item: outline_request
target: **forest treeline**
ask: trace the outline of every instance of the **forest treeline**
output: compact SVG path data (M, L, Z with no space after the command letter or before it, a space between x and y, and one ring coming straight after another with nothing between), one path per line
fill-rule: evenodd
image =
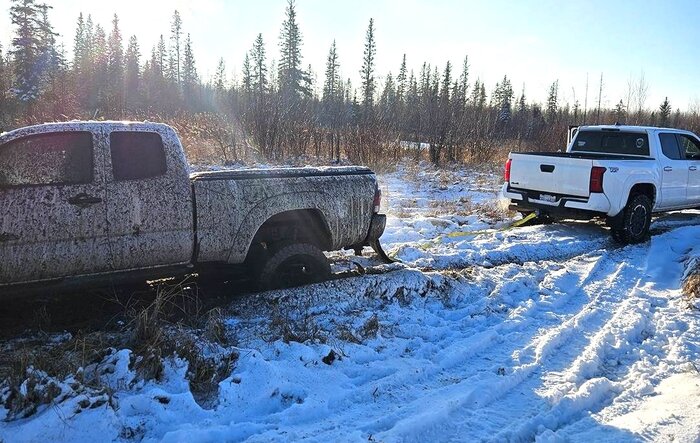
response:
M294 0L289 0L276 45L259 33L242 59L242 70L229 82L223 57L212 79L204 79L199 75L191 37L178 11L173 12L169 29L145 52L136 36L123 37L117 14L107 28L93 21L90 15L77 16L72 52L68 54L50 23L51 7L35 0L13 0L10 12L14 34L10 46L0 50L0 131L36 122L76 119L124 119L164 121L174 125L186 141L188 153L194 162L223 163L242 161L292 162L298 159L331 162L345 161L369 164L392 162L404 156L424 156L434 163L499 161L510 150L554 150L562 147L568 125L619 122L700 129L700 117L697 111L673 111L668 99L650 109L646 108L648 86L642 74L638 81L630 81L623 97L611 108L601 107L604 85L603 76L591 83L592 99L562 104L559 82L554 78L545 103L536 103L527 99L525 86L516 89L506 74L487 92L485 80L471 77L467 55L460 66L423 64L417 72L407 68L407 54L396 61L396 71L379 76L376 70L377 46L374 21L370 19L364 37L364 54L346 54L344 57L363 57L358 86L341 77L341 57L334 41L329 40L329 50L323 76L315 75L312 66L302 64L303 40Z

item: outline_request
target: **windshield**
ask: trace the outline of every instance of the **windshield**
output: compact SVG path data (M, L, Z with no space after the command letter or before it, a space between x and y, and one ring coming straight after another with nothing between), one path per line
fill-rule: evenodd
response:
M645 156L649 156L649 145L647 133L608 131L583 131L579 131L571 147L571 152L595 152L613 154Z

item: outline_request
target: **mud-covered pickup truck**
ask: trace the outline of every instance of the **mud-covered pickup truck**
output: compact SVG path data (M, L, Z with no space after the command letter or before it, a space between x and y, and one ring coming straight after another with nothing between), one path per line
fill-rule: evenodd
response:
M566 153L511 153L506 164L505 182L502 191L504 196L510 200L514 209L525 213L537 211L542 218L584 218L603 217L607 220L614 238L624 243L635 243L644 240L648 235L652 212L659 212L700 207L700 139L692 132L676 129L617 125L613 126L584 126L573 129Z
M327 278L331 269L323 252L344 248L357 250L378 240L384 229L386 216L379 214L380 194L374 173L364 167L292 168L223 171L191 173L177 133L166 124L115 122L73 122L36 125L0 134L0 289L58 280L81 281L158 278L188 272L201 266L245 265L264 288L302 284Z

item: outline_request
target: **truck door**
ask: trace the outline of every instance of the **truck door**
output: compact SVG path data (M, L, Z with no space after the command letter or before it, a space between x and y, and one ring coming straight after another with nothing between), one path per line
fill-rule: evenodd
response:
M0 206L2 213L0 224L0 283L17 283L110 271L110 257L108 245L104 180L102 166L103 152L94 148L97 140L90 132L74 131L63 131L34 134L13 139L0 146Z
M686 203L688 182L689 166L684 154L682 154L676 134L672 133L660 133L659 138L662 150L662 155L659 155L659 162L662 169L661 174L662 181L661 188L661 200L658 205L661 208L669 208L682 206Z
M163 137L161 133L147 130L136 130L126 127L113 129L109 134L110 153L106 187L110 242L115 270L126 270L189 263L192 258L194 238L192 192L181 149L175 136Z
M681 152L681 155L685 157L688 170L687 201L688 205L695 205L700 204L700 142L694 137L684 134L677 134Z

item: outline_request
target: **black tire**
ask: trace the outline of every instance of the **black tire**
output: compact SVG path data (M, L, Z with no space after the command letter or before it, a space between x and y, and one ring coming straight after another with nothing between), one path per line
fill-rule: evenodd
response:
M260 289L267 290L298 286L320 282L328 279L331 274L330 265L326 257L320 249L314 245L307 243L293 243L281 245L276 248L267 256L258 273L258 285Z
M639 194L631 196L623 211L620 227L612 229L611 233L614 240L624 244L633 244L643 242L648 238L651 221L652 211L652 203L649 197L643 194Z

